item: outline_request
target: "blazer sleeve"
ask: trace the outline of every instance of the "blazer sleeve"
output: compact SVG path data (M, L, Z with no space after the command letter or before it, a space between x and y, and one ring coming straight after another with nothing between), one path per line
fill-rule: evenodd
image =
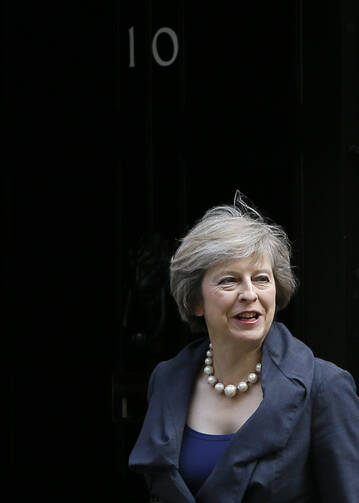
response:
M155 381L157 373L162 362L159 362L153 370L150 376L147 387L147 400L148 406L154 392ZM146 472L141 473L144 477L146 484L148 492L149 496L151 492L152 481L150 475ZM147 500L152 502L152 499Z
M149 379L147 389L147 401L148 405L154 392L155 385L155 381L160 369L162 366L164 362L159 362L155 367L152 372Z
M321 501L327 503L350 503L359 502L359 401L354 380L349 373L332 364L322 365L321 379L314 397L312 423L312 453L315 471L314 475Z

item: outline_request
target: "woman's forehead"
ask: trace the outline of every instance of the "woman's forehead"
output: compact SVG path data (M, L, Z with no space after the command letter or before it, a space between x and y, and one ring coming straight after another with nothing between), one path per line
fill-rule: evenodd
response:
M249 269L254 270L264 269L267 270L272 271L272 263L268 254L253 254L248 257L234 258L220 262L214 265L207 270L207 272L215 273L228 272L238 272Z

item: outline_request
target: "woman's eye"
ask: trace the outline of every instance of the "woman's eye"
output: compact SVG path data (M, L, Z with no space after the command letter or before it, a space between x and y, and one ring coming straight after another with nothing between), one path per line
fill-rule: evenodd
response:
M256 281L263 282L269 282L270 280L268 276L264 275L261 275L256 277Z
M237 280L235 278L231 277L226 277L222 279L221 279L219 283L220 284L228 284L233 283Z

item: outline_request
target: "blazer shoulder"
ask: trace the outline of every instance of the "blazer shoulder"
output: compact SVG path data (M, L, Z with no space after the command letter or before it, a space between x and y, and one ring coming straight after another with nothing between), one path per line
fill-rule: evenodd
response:
M154 369L152 373L162 374L188 362L192 362L199 352L202 354L203 353L203 349L209 341L208 337L201 337L188 344L183 348L174 356L168 360L164 360L158 363Z
M178 373L178 370L184 366L188 365L192 366L194 361L199 355L203 356L203 351L208 341L208 337L203 336L188 344L183 348L173 357L167 360L160 361L155 367L150 375L148 387L147 398L149 399L158 383L168 382L171 378L172 375Z
M329 361L316 357L314 360L314 369L312 393L315 394L320 393L326 390L336 390L344 387L349 388L356 393L357 389L353 376L346 370Z

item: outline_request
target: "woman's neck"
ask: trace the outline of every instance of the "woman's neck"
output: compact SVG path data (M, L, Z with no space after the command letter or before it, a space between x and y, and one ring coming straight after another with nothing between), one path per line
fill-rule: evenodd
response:
M261 361L261 347L242 347L238 342L230 344L223 344L216 341L212 341L213 351L213 359L214 373L217 378L226 385L229 384L236 384L243 380L245 381L249 373L255 372L256 364Z

